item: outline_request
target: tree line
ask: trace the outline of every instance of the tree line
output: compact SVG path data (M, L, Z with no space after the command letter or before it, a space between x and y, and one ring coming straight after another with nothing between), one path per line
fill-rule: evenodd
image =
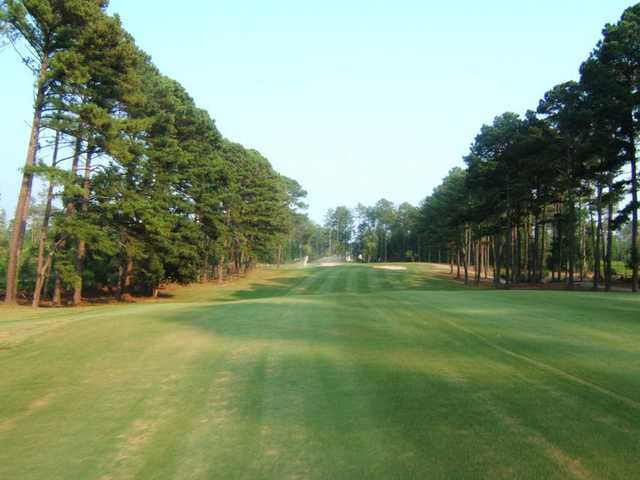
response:
M350 257L355 260L359 258L365 262L404 261L415 261L419 259L419 245L417 235L415 231L418 209L407 202L397 205L386 199L382 199L370 206L359 204L353 208L342 205L329 209L326 213L322 224L315 223L305 215L299 214L300 227L291 231L291 244L299 247L293 249L289 261L302 257L296 252L302 252L312 260L324 257Z
M640 133L640 8L640 4L626 9L618 23L604 26L601 40L581 66L579 81L569 81L554 87L546 93L534 110L527 111L524 116L509 112L496 117L491 124L482 126L464 159L464 168L453 168L439 186L416 207L406 204L396 207L385 199L372 206L338 207L327 212L325 230L333 240L332 253L362 255L363 261L422 261L447 263L467 282L491 278L496 286L547 281L564 282L571 288L578 281L591 281L596 288L612 289L615 273L623 275L628 266L632 291L638 291L638 205L637 144Z
M447 262L467 281L492 277L496 286L519 282L564 281L569 286L586 278L610 290L619 262L630 266L632 290L638 289L637 146L639 122L640 4L626 10L618 23L605 26L602 39L580 68L580 79L555 86L523 117L508 111L481 128L464 160L465 168L455 168L418 207L381 200L371 206L330 208L320 226L304 214L306 192L296 181L278 174L260 153L223 138L208 113L199 108L179 83L163 75L123 28L118 17L106 14L107 0L5 0L0 2L0 34L35 74L34 115L14 222L0 218L0 269L4 270L6 303L15 303L19 295L32 297L35 307L46 297L54 304L82 302L83 295L111 295L122 298L136 293L155 295L162 283L204 281L246 271L260 260L277 263L337 255L372 261L415 261ZM31 190L36 176L46 184L37 201L33 201Z
M299 202L297 211L293 215L292 225L286 240L283 244L280 258L281 262L301 262L306 257L309 262L327 257L351 258L356 261L360 256L363 262L408 261L426 260L425 256L420 255L420 245L416 231L418 209L407 202L397 205L386 199L382 199L370 206L359 204L353 208L342 205L329 209L325 214L322 223L317 223L309 218L303 211L307 205Z
M36 307L47 297L55 306L68 301L79 305L86 295L111 295L122 299L134 294L157 295L161 283L204 281L246 271L260 261L281 261L291 233L298 220L306 193L296 181L278 174L260 153L224 138L207 112L199 107L178 82L162 74L121 25L120 17L107 14L107 0L8 0L0 2L0 34L35 76L33 118L14 222L0 225L0 252L3 258L5 302L14 305L20 296L31 298ZM32 202L33 182L37 176L46 186L38 202Z
M590 275L594 288L612 289L616 241L630 224L627 263L631 270L631 286L634 292L638 290L638 199L637 146L640 130L640 4L626 9L618 23L604 26L602 38L580 68L580 79L555 86L544 95L536 109L527 112L523 117L508 111L481 128L464 160L466 168L455 168L421 205L418 217L418 231L426 247L440 252L464 270L464 278L468 283L471 265L476 281L492 274L496 286L518 282L540 282L550 274L552 280L567 282L568 287Z

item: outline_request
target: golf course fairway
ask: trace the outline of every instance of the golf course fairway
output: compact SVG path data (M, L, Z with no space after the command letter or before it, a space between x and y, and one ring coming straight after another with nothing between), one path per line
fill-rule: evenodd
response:
M640 479L640 297L631 294L551 291L502 291L464 287L438 274L434 266L405 264L407 270L377 269L367 265L265 269L222 287L212 284L176 288L156 302L61 309L0 308L0 478L8 480L51 479L442 479Z

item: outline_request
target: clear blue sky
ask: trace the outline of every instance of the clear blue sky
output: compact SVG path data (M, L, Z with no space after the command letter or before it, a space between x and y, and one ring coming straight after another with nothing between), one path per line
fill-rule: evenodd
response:
M353 0L298 1L184 0L179 3L153 0L112 0L110 10L120 14L126 27L163 72L181 82L201 107L208 109L224 136L261 151L280 172L296 179L309 191L310 215L320 221L326 209L339 204L372 203L382 197L397 202L407 201L416 204L435 187L450 168L459 164L480 126L506 110L522 113L537 106L538 99L554 84L577 78L578 67L597 43L604 23L616 21L624 9L634 3L627 0L536 0L440 1L410 0L392 2ZM0 203L12 216L19 183L18 170L24 161L32 103L32 78L9 47L0 52Z

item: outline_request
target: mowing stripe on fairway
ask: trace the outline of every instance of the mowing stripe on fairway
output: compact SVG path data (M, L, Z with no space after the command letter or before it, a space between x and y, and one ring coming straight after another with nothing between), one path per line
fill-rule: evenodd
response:
M368 265L266 269L222 286L204 285L169 290L170 298L158 302L77 310L41 311L42 330L30 309L19 310L0 320L0 329L30 332L0 353L0 426L0 478L94 480L125 478L353 479L384 478L547 479L640 478L640 401L640 303L633 296L555 292L516 292L470 289L447 280L427 266L407 264L407 271L377 270Z
M476 338L488 346L510 356L531 364L541 369L548 371L594 390L617 400L635 409L640 409L640 402L634 400L630 398L607 389L577 376L564 371L558 368L533 359L503 347L492 342L483 336L448 319L442 319L442 321L457 329L458 329Z

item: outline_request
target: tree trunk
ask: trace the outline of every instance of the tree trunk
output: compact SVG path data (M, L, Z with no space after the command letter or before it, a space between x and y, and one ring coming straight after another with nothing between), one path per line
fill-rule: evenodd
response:
M78 167L82 146L82 140L80 136L76 140L70 175L73 177L77 176ZM55 283L53 297L52 301L53 305L60 306L62 299L62 282L59 273L57 273ZM67 204L65 208L68 216L75 215L75 205L74 200L65 197ZM65 249L65 241L60 243L60 249Z
M462 251L462 257L464 273L464 281L465 285L468 284L468 271L470 256L470 238L469 229L465 228Z
M526 270L526 281L529 282L531 281L531 270L530 247L531 217L530 215L527 215L526 220L524 226L524 252L522 256L523 266L525 272ZM520 274L524 277L524 272Z
M55 280L54 289L52 300L52 304L55 306L60 306L62 303L62 284L61 279L59 274L56 274Z
M384 260L386 264L388 261L388 248L387 233L385 228L384 237Z
M35 165L41 125L41 120L44 104L46 85L46 78L48 67L48 57L46 53L40 65L37 84L37 91L30 137L21 186L19 194L14 223L10 242L7 272L5 304L12 305L17 302L20 255L23 243L34 175L30 169Z
M505 248L508 256L507 260L505 263L506 273L505 277L507 287L511 283L511 279L513 263L513 256L512 245L513 243L512 238L513 230L511 226L511 222L509 222L509 227L506 233L506 243L507 243Z
M580 224L580 280L584 281L586 269L586 242L587 244L586 237L586 226L585 222L581 221Z
M543 205L542 212L541 224L540 243L540 250L539 263L538 280L541 284L544 280L545 259L546 247L546 210Z
M597 222L595 231L594 260L594 272L593 285L594 289L599 289L601 278L601 250L602 228L602 187L600 182L597 187L597 203L596 208Z
M568 266L567 285L569 289L574 289L575 273L576 241L576 210L575 201L573 197L573 192L570 193L569 200L568 236L567 240L569 245L568 252Z
M204 257L204 262L201 277L201 282L206 284L209 280L209 271L210 267L209 262L209 255L208 251L206 251Z
M499 234L496 234L494 238L493 244L494 256L494 287L500 287L501 283L500 284L501 270L501 266L502 246L500 245L500 241Z
M54 182L50 180L47 194L47 198L39 242L37 265L36 275L37 273L36 283L33 296L33 301L32 306L35 308L39 307L42 292L46 274L46 270L48 270L49 266L45 269L45 251L48 238L48 230L52 207ZM52 167L56 167L57 162L60 133L56 132L53 155L52 162Z
M490 259L490 247L489 249L490 241L490 237L486 237L484 244L483 251L484 259L483 263L484 269L484 278L488 280L488 270Z
M74 287L73 304L76 306L80 305L82 301L83 273L86 254L86 241L83 239L79 239L77 256L76 261L76 268L77 278ZM90 189L90 180L92 153L92 147L89 147L86 158L85 165L83 190L82 211L85 214L88 210L88 205Z
M561 281L562 279L563 260L564 260L563 250L563 246L565 241L562 229L562 209L559 204L557 207L557 221L555 222L557 243L556 241L556 254L555 266L557 269L557 281Z
M222 284L224 281L224 265L225 267L224 259L224 255L221 255L218 261L218 277L217 279L219 284Z
M118 296L120 300L126 300L131 298L132 285L133 265L133 260L129 257L127 257L123 265L120 269L120 284L119 289Z
M534 218L534 236L532 249L531 256L531 274L528 281L534 281L537 277L539 255L540 235L540 229L538 213L537 211Z
M638 292L638 270L639 268L638 247L638 189L637 166L635 142L636 138L633 134L630 147L631 175L632 216L631 237L631 255L632 277L632 292Z
M475 281L476 279L476 285L480 284L482 269L482 238L481 238L477 241L476 254L476 270L475 272L476 276Z
M611 291L612 274L613 232L613 216L614 204L611 182L609 185L609 193L607 209L607 236L605 259L605 276L604 280L605 284L605 291Z
M513 275L515 283L520 283L521 278L522 250L522 243L519 223L514 228L514 248L515 258L514 267L514 271Z

